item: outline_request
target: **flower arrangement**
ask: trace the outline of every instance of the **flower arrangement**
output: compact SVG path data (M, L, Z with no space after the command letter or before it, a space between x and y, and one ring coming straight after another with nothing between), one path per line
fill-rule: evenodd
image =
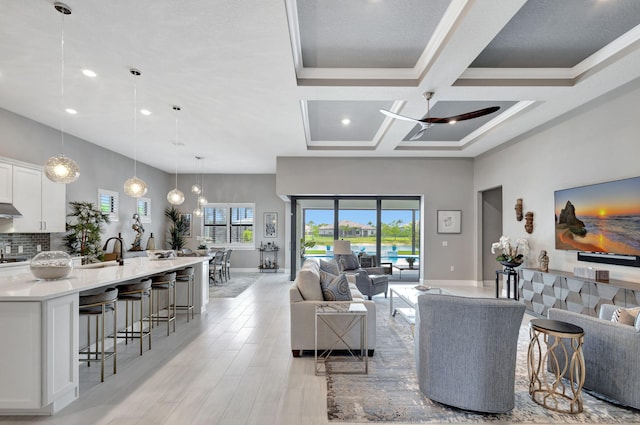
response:
M512 245L510 238L503 235L498 242L493 243L491 249L492 254L496 254L496 250L501 250L501 252L496 259L497 261L502 262L515 263L519 264L523 262L524 256L528 253L529 249L528 240L524 238L517 239L515 245Z

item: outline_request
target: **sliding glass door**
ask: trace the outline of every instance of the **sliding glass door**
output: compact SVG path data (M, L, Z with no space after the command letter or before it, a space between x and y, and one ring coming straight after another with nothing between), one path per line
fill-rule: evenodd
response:
M321 197L292 197L292 265L291 275L294 279L296 270L304 259L310 257L333 258L333 244L335 239L351 240L351 249L357 254L366 254L374 257L377 264L407 265L409 257L415 259L414 268L418 269L420 254L420 198L411 196L403 197L370 197L325 196Z

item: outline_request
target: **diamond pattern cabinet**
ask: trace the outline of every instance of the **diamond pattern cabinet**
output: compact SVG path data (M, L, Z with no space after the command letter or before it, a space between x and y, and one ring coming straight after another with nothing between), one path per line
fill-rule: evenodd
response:
M606 283L593 281L573 276L571 273L551 270L548 273L533 269L520 269L519 294L527 309L545 317L549 308L557 308L597 317L600 304L612 304L627 307L640 306L640 284L624 281L612 280Z

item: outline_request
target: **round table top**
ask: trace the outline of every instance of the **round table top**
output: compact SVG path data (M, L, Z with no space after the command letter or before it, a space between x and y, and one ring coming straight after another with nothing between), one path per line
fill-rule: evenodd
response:
M576 325L569 323L556 320L542 319L534 319L530 321L530 326L542 330L566 334L575 334L577 335L584 334L584 330L580 327Z

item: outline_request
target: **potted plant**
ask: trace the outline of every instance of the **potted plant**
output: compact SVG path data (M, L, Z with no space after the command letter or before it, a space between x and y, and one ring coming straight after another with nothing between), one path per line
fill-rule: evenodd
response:
M528 240L524 238L518 238L513 246L509 237L503 235L498 242L492 243L491 251L494 255L499 248L500 253L496 258L497 261L504 266L510 268L516 267L522 264L524 260L524 256L528 253L529 249Z
M413 269L413 266L415 261L415 257L407 257L406 260L408 264L410 269Z
M79 254L82 258L82 264L101 261L104 254L101 247L101 232L103 223L109 223L109 216L96 208L93 203L75 201L77 202L70 202L71 212L66 216L73 218L66 225L67 234L63 238L69 254Z
M172 250L181 250L186 244L185 236L184 235L187 229L188 224L181 218L181 211L174 206L166 208L164 214L171 222L171 224L168 230L169 236L167 242Z
M305 256L307 250L312 248L315 247L317 242L313 239L310 239L306 240L303 238L300 239L301 247L300 251L301 261L304 262Z

